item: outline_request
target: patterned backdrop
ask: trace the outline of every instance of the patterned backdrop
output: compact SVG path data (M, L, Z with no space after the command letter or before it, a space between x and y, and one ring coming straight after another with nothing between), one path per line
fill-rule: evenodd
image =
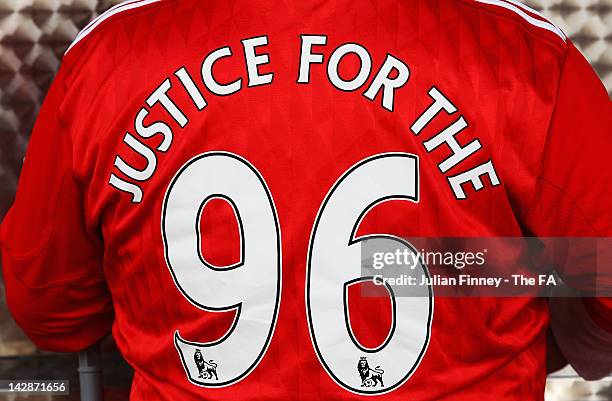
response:
M66 47L86 23L119 0L0 0L0 216L3 216L12 201L22 158L25 152L29 135L42 100L53 78ZM570 36L597 70L608 89L612 93L612 0L526 0L527 4L537 9L550 18ZM610 381L594 384L586 384L575 379L573 372L563 372L548 388L547 400L571 399L612 400L612 385ZM24 337L12 321L5 307L2 283L0 281L0 356L37 354L36 350ZM3 373L0 358L0 379Z

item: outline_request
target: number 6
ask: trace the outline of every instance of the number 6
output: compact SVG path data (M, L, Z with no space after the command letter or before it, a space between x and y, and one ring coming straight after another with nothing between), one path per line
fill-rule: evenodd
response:
M415 252L411 246L400 238L388 235L374 235L363 238L355 238L359 224L368 211L376 205L391 199L403 199L418 203L418 161L416 156L404 153L388 153L366 159L347 171L336 183L327 196L320 210L311 235L307 273L306 303L310 330L314 347L321 362L328 373L339 385L354 393L370 395L388 392L405 382L416 369L428 345L433 311L433 305L430 287L428 297L415 297L393 298L394 328L384 344L377 349L368 350L356 343L351 333L344 301L346 286L355 282L355 276L360 277L361 255L360 242L366 239L379 243L375 249L384 249L385 244L392 240L394 246L407 247L409 252ZM357 364L365 355L373 365L384 367L384 388L381 370L371 370L379 376L380 386L368 386L364 377L359 376ZM428 274L427 270L420 264L410 273L417 277Z

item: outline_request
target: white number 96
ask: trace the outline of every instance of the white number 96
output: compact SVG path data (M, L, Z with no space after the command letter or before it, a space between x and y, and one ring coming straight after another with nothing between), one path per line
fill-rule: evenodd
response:
M272 196L261 174L245 159L227 152L209 152L192 159L179 170L168 188L162 209L162 233L167 264L180 293L195 306L206 311L237 311L233 326L223 338L210 344L184 340L176 331L175 343L190 382L205 387L218 387L231 385L247 376L263 357L272 337L277 318L281 295L281 248L280 227ZM356 238L355 233L363 217L376 205L391 199L402 199L418 203L418 158L408 153L388 153L367 158L351 168L337 181L323 202L312 231L309 250L306 283L306 301L308 321L314 348L326 372L342 387L357 394L374 395L391 391L406 381L417 368L427 348L433 314L433 298L431 288L428 297L395 297L392 292L393 327L384 343L375 349L368 349L360 345L351 332L345 298L346 286L368 279L360 277L361 255L359 243L366 238ZM209 264L201 254L199 226L200 217L206 203L212 198L223 198L233 206L240 228L242 256L239 264L222 268ZM357 373L357 364L364 356L386 369L374 370L374 386L365 385L364 376ZM389 242L414 252L410 244L399 238L384 234L365 237L382 245ZM419 264L414 275L428 274L426 267ZM223 361L218 370L216 361ZM198 352L206 357L194 357Z

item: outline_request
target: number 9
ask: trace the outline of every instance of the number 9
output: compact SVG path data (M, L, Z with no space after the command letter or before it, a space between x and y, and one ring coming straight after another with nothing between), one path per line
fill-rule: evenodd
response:
M223 339L210 343L198 343L183 339L177 330L175 334L175 344L191 383L207 387L220 387L232 384L242 379L255 368L263 356L270 342L276 323L281 293L281 269L280 228L272 197L262 177L252 165L238 156L225 152L211 152L196 157L182 167L172 181L167 191L162 212L162 234L165 247L166 261L176 285L180 291L194 306L207 311L223 311L238 310L233 325ZM208 264L201 255L199 225L201 211L208 200L214 198L230 199L240 226L243 253L240 264L224 269ZM195 359L197 351L202 356L199 367Z

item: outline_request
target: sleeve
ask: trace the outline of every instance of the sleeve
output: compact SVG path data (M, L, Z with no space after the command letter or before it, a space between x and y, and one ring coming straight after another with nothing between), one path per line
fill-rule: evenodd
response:
M2 271L6 288L6 301L11 313L18 324L38 347L51 351L72 352L81 350L95 343L110 331L113 320L112 302L103 272L103 243L97 230L87 226L80 184L72 174L72 141L68 131L60 119L60 108L65 95L65 69L61 68L41 109L31 137L18 185L15 201L4 220L0 231L2 246Z
M578 243L572 250L566 251L564 263L558 267L563 278L569 285L577 288L596 285L606 295L610 294L612 270L610 263L612 220L610 205L612 205L612 146L612 103L603 85L591 67L571 42L568 47L559 83L555 110L550 123L541 175L537 178L536 197L528 223L529 228L537 237L587 237L596 238L596 245L587 250ZM612 369L612 303L609 298L551 298L551 325L556 339L562 352L578 373L589 379L598 378L610 373Z

